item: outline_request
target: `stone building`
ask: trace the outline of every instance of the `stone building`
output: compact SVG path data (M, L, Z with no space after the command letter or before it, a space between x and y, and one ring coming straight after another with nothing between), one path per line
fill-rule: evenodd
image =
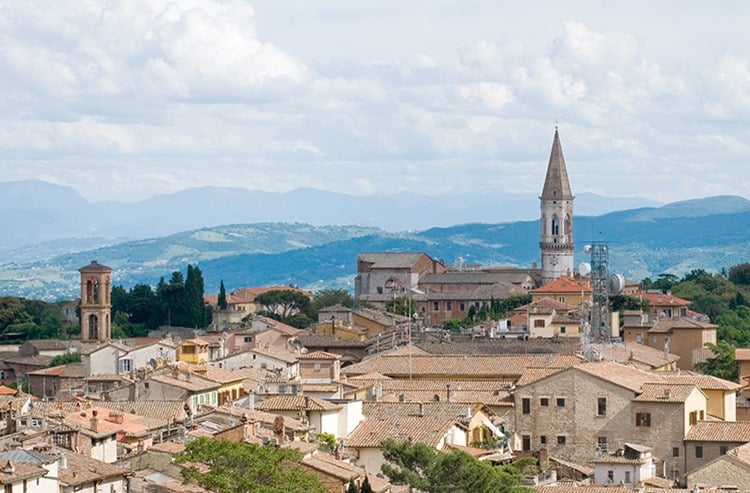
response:
M540 241L542 276L542 285L562 276L572 276L574 272L573 209L574 196L572 194L560 141L558 130L556 129L542 193L540 197L541 204L541 222Z
M81 336L81 341L108 341L111 336L111 303L110 299L111 287L111 268L101 264L94 260L90 264L79 269L81 276L81 300L80 304Z

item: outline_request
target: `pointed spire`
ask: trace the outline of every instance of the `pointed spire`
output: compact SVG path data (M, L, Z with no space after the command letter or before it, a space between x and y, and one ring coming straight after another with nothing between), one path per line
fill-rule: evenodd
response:
M556 126L547 172L541 197L545 199L564 198L573 198L570 186L558 131Z

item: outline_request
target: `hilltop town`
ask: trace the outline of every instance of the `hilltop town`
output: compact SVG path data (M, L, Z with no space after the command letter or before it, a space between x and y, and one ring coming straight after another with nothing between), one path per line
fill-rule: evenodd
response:
M169 311L169 322L137 338L114 334L112 268L97 260L80 268L80 299L63 307L67 323L81 328L76 338L31 339L0 353L0 478L6 492L186 492L227 491L203 482L216 463L195 460L195 447L210 438L251 445L261 450L295 450L281 467L296 467L329 493L411 491L394 471L393 444L419 445L499 469L516 465L517 483L540 492L672 492L681 490L750 491L750 409L747 405L750 348L734 352L738 375L729 380L701 370L718 356L710 349L719 343L718 327L709 315L667 289L650 289L611 270L607 242L574 243L574 198L559 134L556 129L540 198L539 261L527 267L474 265L468 262L447 263L424 252L360 252L352 300L339 299L316 310L317 319L300 324L300 307L314 299L314 293L288 286L244 286L201 297L211 316L205 328L190 327L183 314ZM590 261L575 266L574 252L582 249Z

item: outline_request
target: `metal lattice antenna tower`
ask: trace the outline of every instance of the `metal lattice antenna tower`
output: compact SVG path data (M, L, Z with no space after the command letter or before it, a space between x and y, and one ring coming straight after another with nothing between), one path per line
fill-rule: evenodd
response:
M591 313L591 334L592 342L610 342L611 334L611 320L609 304L610 293L609 270L609 250L607 242L594 242L590 244L591 264L591 275L593 302Z

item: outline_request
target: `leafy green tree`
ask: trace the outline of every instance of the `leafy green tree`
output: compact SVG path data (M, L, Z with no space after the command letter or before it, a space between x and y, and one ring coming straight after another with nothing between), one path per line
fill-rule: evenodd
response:
M714 357L705 362L699 363L695 366L703 373L732 381L737 381L739 377L737 365L735 359L735 347L726 341L720 341L715 345L707 344L714 354Z
M301 457L301 453L293 449L222 440L218 440L202 437L188 443L183 453L176 456L176 462L191 464L206 464L210 466L204 473L193 467L186 467L182 473L186 480L195 480L203 487L213 492L226 493L325 493L325 489L312 474L305 472L299 464Z
M226 310L228 305L227 302L226 291L223 279L220 282L220 287L217 302L219 310Z
M66 353L55 356L51 361L48 366L51 367L63 365L71 363L76 363L81 362L81 354L77 351L75 352Z
M129 319L132 324L145 324L146 327L154 329L158 327L161 323L159 311L159 305L156 294L150 285L143 284L137 284L130 289L129 296Z
M347 489L347 493L361 493L360 489L354 481L354 479L350 479Z
M262 305L266 314L282 321L297 313L303 313L309 316L311 312L311 302L308 296L298 291L292 290L270 290L255 297L255 302Z
M323 308L333 306L338 304L350 308L354 306L354 300L350 293L345 289L324 289L314 294L312 303L313 307L316 312Z
M665 292L672 289L673 285L679 282L679 277L675 275L670 273L663 273L658 275L658 279L652 283L649 289L656 289Z
M122 285L116 285L111 288L110 298L111 304L111 309L112 313L122 312L121 313L129 314L131 310L130 303L130 296L127 290Z
M728 274L728 280L735 284L746 286L750 285L750 263L743 263L730 267Z
M21 299L14 297L0 297L0 330L5 331L8 326L12 324L31 322L33 321L31 316L26 312L25 307Z
M397 297L386 302L385 307L386 311L400 315L409 317L410 316L417 311L416 303L410 297L404 296Z
M366 475L359 491L359 493L373 493L372 487L371 486L369 482L369 479Z
M424 444L388 439L381 446L385 460L381 470L396 484L407 484L418 490L430 493L513 493L529 490L519 486L522 478L521 469L529 465L535 463L535 459L524 459L508 466L496 467L486 462L480 461L465 452L454 450L447 453L440 452Z

